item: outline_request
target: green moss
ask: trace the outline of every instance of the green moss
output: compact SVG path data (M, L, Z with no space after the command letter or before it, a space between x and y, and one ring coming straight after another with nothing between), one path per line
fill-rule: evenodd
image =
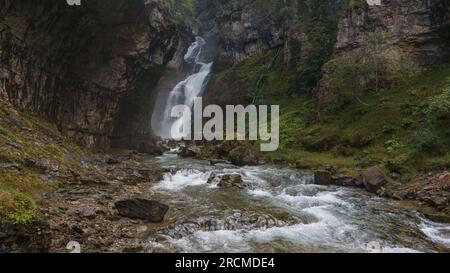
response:
M56 127L48 122L36 117L24 113L18 112L9 105L1 102L0 107L1 114L0 117L0 163L9 164L16 164L20 168L13 168L0 173L0 216L7 218L17 223L27 223L32 221L38 210L36 202L42 193L53 189L55 186L51 186L43 179L39 173L39 167L28 163L31 161L38 162L42 160L48 160L50 164L58 168L62 172L72 173L72 171L81 173L85 172L80 165L79 159L90 153L73 144L59 133ZM12 142L21 145L17 147L7 144Z

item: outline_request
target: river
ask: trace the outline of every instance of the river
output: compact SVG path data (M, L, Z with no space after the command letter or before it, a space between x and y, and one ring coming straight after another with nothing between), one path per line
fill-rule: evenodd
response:
M172 153L151 160L162 166L173 170L164 179L149 189L152 198L165 203L171 207L164 223L151 226L149 242L157 252L194 252L198 253L227 252L233 253L250 252L256 253L289 252L428 252L448 251L450 244L450 226L429 221L417 213L401 209L395 201L380 198L358 189L313 185L313 175L306 171L277 168L272 166L240 167L225 164L212 166L206 161L180 158ZM212 172L217 175L228 174L240 174L247 186L245 189L224 189L217 186L217 182L207 183Z

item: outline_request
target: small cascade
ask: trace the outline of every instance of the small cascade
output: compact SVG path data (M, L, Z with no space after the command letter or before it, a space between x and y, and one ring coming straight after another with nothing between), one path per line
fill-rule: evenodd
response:
M178 105L185 105L192 108L194 104L195 98L201 96L210 74L213 63L202 62L202 55L206 42L202 37L196 37L195 42L192 43L184 57L186 63L193 65L193 71L187 78L177 84L163 101L158 101L157 104L161 103L164 106L162 110L154 113L154 119L157 119L153 129L156 134L164 139L180 139L187 136L181 134L183 126L188 121L182 118L175 118L171 117L172 108ZM172 128L178 128L179 134L172 135Z

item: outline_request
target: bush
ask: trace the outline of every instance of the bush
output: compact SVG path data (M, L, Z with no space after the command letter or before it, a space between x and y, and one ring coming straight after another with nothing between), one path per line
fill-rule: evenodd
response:
M450 117L450 86L448 86L442 93L433 97L429 99L429 105L427 109L425 110L425 114L429 117L430 121L433 121L440 118Z
M0 191L0 216L5 217L13 221L17 224L24 224L28 223L32 221L35 215L37 209L36 205L32 199L26 195L21 193L15 192L12 193L4 191Z
M418 136L417 141L417 145L416 143L415 147L419 152L429 152L436 146L438 139L433 132L427 129L421 132Z

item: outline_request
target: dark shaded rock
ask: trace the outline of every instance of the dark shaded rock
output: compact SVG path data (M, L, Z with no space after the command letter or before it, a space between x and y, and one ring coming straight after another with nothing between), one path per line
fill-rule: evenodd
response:
M229 158L232 163L237 166L251 166L258 165L259 163L259 157L252 148L251 145L247 144L243 144L233 149L229 154Z
M211 159L210 161L210 165L215 166L213 165L222 164L226 164L231 163L225 160L215 159Z
M420 196L419 198L423 201L434 207L439 208L445 208L449 206L450 204L450 193L446 192L433 192L425 196Z
M16 149L20 150L22 149L22 145L19 144L14 142L7 142L6 145L10 146Z
M112 157L107 157L106 162L108 165L116 165L120 163L121 162L117 159Z
M9 253L42 253L49 252L51 243L51 236L50 227L48 223L41 220L36 220L29 224L15 224L9 221L0 221L0 252Z
M332 178L333 182L333 184L340 186L349 187L356 187L357 185L357 180L353 177L348 175L340 174L342 175L338 175Z
M25 166L31 168L35 168L37 166L37 162L34 160L30 158L26 158L28 159L25 159Z
M87 208L83 210L82 215L83 217L91 220L96 218L97 215L96 210L95 208Z
M407 200L410 196L410 191L408 190L398 190L400 191L395 191L388 193L388 197L392 198L393 199L402 201L403 200Z
M368 191L372 193L376 193L384 186L389 182L387 179L386 175L384 173L379 167L376 166L369 169L362 174L361 178L364 186L367 190Z
M139 145L138 150L139 153L143 153L153 155L161 155L165 152L164 151L163 147L162 147L156 143L146 142L144 142Z
M142 199L130 199L128 200L123 200L115 203L115 207L118 211L121 216L133 219L139 219L147 221L153 223L161 223L164 219L165 215L169 209L167 205L154 201Z
M208 179L207 183L210 184L211 184L217 179L217 175L216 173L212 173Z
M6 173L4 172L11 173L18 173L21 169L19 164L15 163L1 163L0 166L0 173Z
M237 188L241 189L245 188L244 182L241 175L237 174L233 174L229 175L226 175L222 176L218 185L219 187L224 188Z
M201 152L201 151L200 147L196 146L189 146L181 148L179 155L186 158L193 157L197 157Z
M330 173L325 171L319 171L321 172L317 172L314 174L314 178L315 184L319 185L323 185L327 186L332 184L332 177Z

